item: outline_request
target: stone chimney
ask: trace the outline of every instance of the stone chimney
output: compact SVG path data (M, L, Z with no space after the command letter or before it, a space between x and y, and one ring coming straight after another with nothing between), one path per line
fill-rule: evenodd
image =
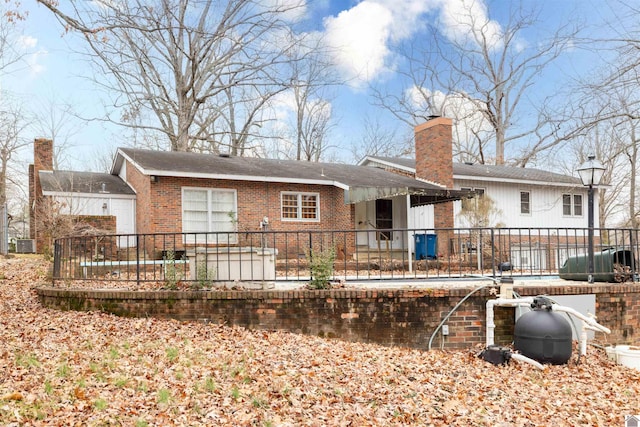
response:
M453 188L452 138L452 119L443 117L435 117L427 122L415 127L416 178L448 188Z
M39 172L44 170L53 171L53 141L49 139L41 138L34 139L34 163L29 166L29 198L30 220L30 238L36 240L36 252L40 253L43 248L43 243L37 216L42 199L42 191L40 183Z
M424 123L415 127L416 178L450 189L453 189L452 128L452 119L443 117L435 117ZM449 253L450 249L449 243L454 225L453 206L452 202L434 204L434 227L441 230L436 233L438 237L438 253L446 257Z

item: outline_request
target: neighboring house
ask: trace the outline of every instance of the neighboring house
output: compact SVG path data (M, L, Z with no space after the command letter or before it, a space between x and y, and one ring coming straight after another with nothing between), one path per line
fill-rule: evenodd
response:
M233 232L217 238L220 244L238 244L236 232L260 231L267 222L269 231L302 231L357 230L343 248L347 256L356 246L375 248L382 240L390 249L411 250L414 242L412 233L385 233L378 229L454 228L454 202L473 194L470 190L483 189L494 198L494 187L507 182L504 177L485 175L479 167L476 177L472 173L475 167L469 166L466 174L456 176L460 169L452 163L451 119L437 118L416 127L416 160L368 158L359 165L308 162L122 148L118 149L110 174L82 174L50 172L52 147L49 140L36 140L31 171L34 206L45 196L64 198L83 215L111 215L116 217L116 231L143 234ZM546 213L544 223L535 218L542 208L538 204L544 192L559 188L571 195L584 193L575 179L548 173L554 181L544 182L534 179L522 180L523 175L513 178L516 200L505 190L503 202L525 208L524 194L529 191L529 214L531 227L564 226L562 222L552 223ZM448 239L438 239L438 252L449 251ZM130 204L118 211L112 209L114 205L125 200ZM185 234L181 243L188 246L195 235ZM66 191L55 191L60 182L67 182ZM91 184L69 186L78 179ZM279 241L281 252L287 247L286 242ZM545 206L556 209L552 199ZM130 219L132 215L136 217L132 226ZM505 216L513 211L504 209Z

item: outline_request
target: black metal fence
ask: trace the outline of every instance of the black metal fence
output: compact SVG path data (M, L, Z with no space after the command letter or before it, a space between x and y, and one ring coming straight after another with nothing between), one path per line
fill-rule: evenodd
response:
M465 229L415 229L233 232L81 236L57 239L55 243L53 281L57 284L75 284L79 281L90 281L92 286L110 286L153 284L167 288L186 286L193 288L229 287L271 283L321 283L379 280L419 280L461 278L480 276L557 276L584 281L588 272L588 229L574 228L469 228ZM595 229L594 266L596 280L607 281L636 280L639 230L627 229Z

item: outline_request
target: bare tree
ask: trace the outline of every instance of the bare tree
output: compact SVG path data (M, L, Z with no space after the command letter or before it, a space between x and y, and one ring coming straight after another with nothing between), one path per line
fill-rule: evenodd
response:
M173 151L189 151L220 143L211 129L213 120L225 115L224 106L242 107L230 93L236 94L236 90L251 91L254 98L268 98L282 87L274 87L271 77L283 60L282 54L289 47L282 44L280 35L287 30L286 19L302 5L296 1L267 3L254 0L169 0L113 2L105 0L94 2L71 2L62 7L52 0L37 0L53 12L63 26L82 32L90 60L96 68L95 82L113 96L112 103L115 110L107 119L122 125L165 135ZM240 133L252 126L251 122L236 131ZM230 144L242 149L237 139Z
M14 160L20 149L30 144L30 141L22 137L22 133L28 125L28 121L24 119L26 116L20 108L12 106L11 103L7 103L0 110L0 206L7 202L7 190L9 186L16 186L20 185L19 178L23 175L20 170L16 170L17 165Z
M63 101L55 100L58 96L52 93L50 97L46 99L42 99L35 103L35 107L33 123L33 128L38 137L50 139L54 141L53 169L63 169L69 162L72 151L75 145L74 138L81 128L83 122L76 120L78 116L71 104Z
M295 160L319 161L322 154L328 148L326 138L332 126L332 113L331 102L333 98L332 89L341 83L334 71L328 55L328 49L324 46L322 38L307 37L292 40L296 47L289 54L291 59L288 63L289 77L289 87L293 100L294 123L293 128L293 139L296 150Z
M265 76L259 84L237 85L230 84L216 97L208 101L208 108L203 110L197 118L197 123L201 124L200 133L194 140L198 151L225 151L234 156L242 156L249 153L257 154L265 139L275 137L267 132L268 124L271 119L264 111L270 109L275 96L287 89L282 83L278 83L272 76ZM268 80L272 84L267 84Z
M488 227L501 227L505 225L499 221L502 214L502 211L496 207L493 199L486 194L476 194L473 198L462 200L462 207L460 213L461 220L470 228Z
M7 0L0 4L0 71L6 71L21 61L24 56L24 52L18 49L17 37L17 23L24 20L26 16L25 12L21 10L19 1Z
M365 116L364 121L364 133L360 142L352 147L352 152L355 159L360 160L368 155L374 156L391 157L400 157L412 154L414 149L413 144L413 132L406 135L399 134L399 130L395 128L390 129L385 127L377 117Z
M532 113L538 109L532 101L532 89L546 67L561 55L577 32L568 25L556 30L534 44L526 44L524 33L541 23L537 10L524 10L521 5L509 10L505 23L501 26L491 19L488 10L486 15L477 15L477 2L464 2L458 14L449 16L455 23L456 30L452 34L432 26L426 37L417 37L418 41L403 49L403 55L409 65L404 73L407 85L401 96L391 96L380 91L376 92L376 102L396 114L399 118L412 125L425 121L431 115L446 115L462 122L467 129L465 136L471 135L476 146L474 150L466 150L468 156L477 156L481 162L487 161L486 148L490 141L494 145L495 164L504 164L506 146L533 136L544 127L545 121L535 119L529 123ZM446 98L438 100L434 95L439 92ZM528 108L528 117L523 117L522 108ZM543 147L532 147L535 152Z
M630 63L637 62L640 68L640 61L630 57L631 45L618 46L617 55L608 61L594 73L576 84L571 91L575 96L573 101L567 103L569 111L562 114L556 114L556 129L563 129L565 140L569 141L575 155L566 170L573 170L592 153L607 167L602 181L608 186L599 190L600 225L622 224L636 228L640 225L638 198L637 172L639 165L639 138L638 119L640 119L640 99L637 94L638 78L634 76ZM553 156L560 157L562 153L554 151Z

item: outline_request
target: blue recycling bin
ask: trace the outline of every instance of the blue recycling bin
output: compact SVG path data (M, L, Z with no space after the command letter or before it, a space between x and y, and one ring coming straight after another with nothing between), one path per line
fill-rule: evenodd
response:
M415 248L415 260L433 259L437 259L437 234L414 234Z

